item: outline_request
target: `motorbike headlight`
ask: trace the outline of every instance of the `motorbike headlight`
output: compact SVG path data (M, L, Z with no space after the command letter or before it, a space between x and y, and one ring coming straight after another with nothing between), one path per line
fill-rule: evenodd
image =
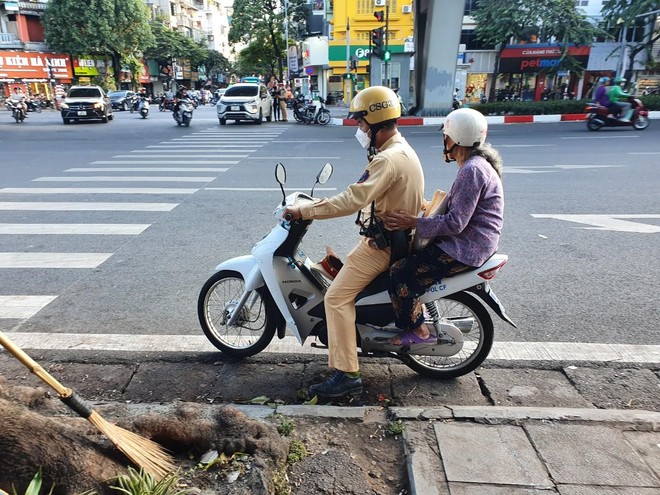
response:
M63 102L61 104L61 108L66 109L70 108L69 107L69 105L67 103Z

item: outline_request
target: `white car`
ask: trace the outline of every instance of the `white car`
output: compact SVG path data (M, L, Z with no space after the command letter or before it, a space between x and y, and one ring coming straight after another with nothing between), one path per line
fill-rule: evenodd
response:
M265 117L269 123L272 119L272 99L265 85L258 83L239 83L228 87L217 104L217 113L220 125L226 125L227 120L242 121L250 121L260 125Z

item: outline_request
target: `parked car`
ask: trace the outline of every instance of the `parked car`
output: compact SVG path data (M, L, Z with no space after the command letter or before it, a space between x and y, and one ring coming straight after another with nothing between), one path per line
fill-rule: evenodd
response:
M72 86L69 90L64 100L61 105L61 114L64 124L68 124L73 121L88 120L101 120L101 122L106 123L113 118L112 108L110 100L101 87L97 86Z
M238 83L229 87L221 97L217 104L217 113L220 125L225 125L227 120L242 121L249 121L254 123L260 125L265 117L269 123L272 119L272 99L265 85L258 83Z
M111 91L108 93L113 109L128 111L130 108L131 102L135 94L133 91L123 90L117 91Z

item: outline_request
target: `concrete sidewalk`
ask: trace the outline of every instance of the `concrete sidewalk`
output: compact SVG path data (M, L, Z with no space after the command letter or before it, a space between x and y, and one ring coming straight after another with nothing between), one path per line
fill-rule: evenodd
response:
M120 403L140 414L140 410L167 410L182 401L197 402L211 408L231 404L255 419L278 414L288 417L334 418L384 424L401 420L405 426L402 436L411 495L660 495L660 370L655 363L645 369L633 364L566 366L555 362L521 363L502 369L493 364L456 380L440 381L422 377L395 361L364 358L362 363L365 391L356 406L302 405L297 391L318 380L327 369L321 356L265 354L239 362L223 360L217 353L106 353L66 350L34 354L42 366L86 399L101 404ZM10 384L36 386L41 382L6 352L0 352L0 369ZM277 407L250 405L250 400L261 395L279 400ZM397 406L383 407L383 395Z
M573 122L586 120L586 114L564 114L562 115L517 115L495 116L486 116L489 125L508 124ZM426 117L404 116L399 119L398 126L440 126L444 121L444 117ZM356 126L355 120L347 119L348 111L348 107L342 106L325 106L331 113L332 118L331 125L348 126ZM660 111L649 111L649 119L660 119Z

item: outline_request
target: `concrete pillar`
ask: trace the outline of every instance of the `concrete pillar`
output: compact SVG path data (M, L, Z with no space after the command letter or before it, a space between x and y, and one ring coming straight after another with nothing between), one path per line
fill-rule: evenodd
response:
M421 0L414 3L416 7L415 18L415 78L417 115L424 116L444 116L452 110L453 93L455 85L455 75L464 9L464 2L451 0Z

